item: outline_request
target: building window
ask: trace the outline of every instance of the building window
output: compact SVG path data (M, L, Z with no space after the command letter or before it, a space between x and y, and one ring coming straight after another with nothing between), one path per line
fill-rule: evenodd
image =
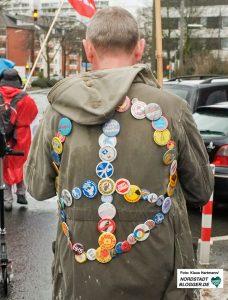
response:
M221 43L222 49L228 49L228 38L223 38L222 40L221 38Z
M222 27L228 27L228 17L222 17Z

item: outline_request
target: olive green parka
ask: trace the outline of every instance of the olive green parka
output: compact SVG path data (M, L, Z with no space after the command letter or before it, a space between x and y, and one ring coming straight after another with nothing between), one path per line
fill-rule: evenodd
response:
M124 177L134 184L158 195L165 195L169 179L169 167L163 163L163 156L167 150L166 146L159 146L154 142L151 122L147 119L137 120L132 116L130 108L122 113L114 110L127 95L130 99L136 98L146 103L158 103L168 121L168 128L176 144L178 181L172 200L172 206L163 223L156 226L145 241L137 242L129 252L119 255L106 264L95 261L88 261L81 264L76 261L70 248L68 239L63 233L60 220L58 226L53 267L53 300L180 300L195 299L192 289L177 289L177 268L194 268L194 258L186 202L196 206L201 206L207 202L213 189L213 178L204 144L197 129L188 106L185 101L156 87L149 71L145 65L136 65L128 67L106 70L93 71L63 80L52 89L48 97L50 103L42 122L34 138L26 167L25 175L29 193L38 200L44 200L56 195L55 179L57 174L52 164L52 138L57 135L59 119L64 116L70 119L73 125L72 132L66 138L60 164L58 189L60 194L63 189L70 191L76 186L80 187L85 180L99 181L95 171L100 160L98 155L100 147L97 141L102 132L102 125L110 119L116 119L120 125L120 132L117 138L117 159L113 162L114 170L113 181ZM98 208L101 203L101 196L99 192L93 200L83 196L78 200L73 200L72 206L65 208L71 241L83 244L86 249L98 247L99 234L97 224L100 219L98 215ZM114 220L116 224L115 234L117 241L124 241L137 225L145 222L162 209L155 204L140 200L136 203L130 203L124 200L123 196L115 193L113 202L117 212Z

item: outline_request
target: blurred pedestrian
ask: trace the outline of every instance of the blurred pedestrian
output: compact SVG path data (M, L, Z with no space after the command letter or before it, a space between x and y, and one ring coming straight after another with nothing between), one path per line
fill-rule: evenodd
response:
M36 105L32 98L27 93L22 91L22 81L18 73L15 69L7 69L2 72L0 79L0 117L5 119L1 124L4 124L7 141L11 148L15 151L23 151L25 156L7 156L3 158L3 177L6 188L4 194L4 205L6 211L11 211L12 209L13 198L12 187L15 183L16 187L17 203L25 205L28 203L25 195L26 191L23 179L23 167L29 152L31 141L31 136L30 125L35 118L38 112Z
M40 201L58 195L59 220L53 269L54 282L53 299L118 300L180 300L193 299L193 292L188 289L177 289L177 268L194 268L194 258L186 205L186 201L196 206L201 206L207 202L211 194L213 186L213 178L205 148L186 102L175 96L164 92L157 87L147 66L137 63L141 60L144 50L145 41L139 37L139 32L136 21L131 14L122 8L111 7L97 12L88 25L86 38L83 42L88 60L92 65L93 71L63 80L48 94L50 105L34 139L27 164L26 177L29 193Z

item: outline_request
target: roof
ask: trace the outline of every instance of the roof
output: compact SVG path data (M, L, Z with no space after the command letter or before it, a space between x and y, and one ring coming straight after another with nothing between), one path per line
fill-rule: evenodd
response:
M5 11L0 10L0 28L13 27L17 26L16 24L16 20L14 20L8 15L4 12Z

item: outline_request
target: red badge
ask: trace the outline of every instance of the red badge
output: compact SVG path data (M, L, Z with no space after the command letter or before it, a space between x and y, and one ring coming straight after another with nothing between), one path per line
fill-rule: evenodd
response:
M132 247L129 243L128 241L124 241L123 243L122 241L121 250L124 252L129 252L130 251Z
M116 229L116 225L114 221L112 219L104 218L106 219L101 219L98 223L98 231L101 233L105 232L109 232L114 233L115 229Z
M116 111L120 112L124 112L128 110L131 104L131 101L129 97L127 95L125 98L119 105L116 109Z
M122 179L118 179L116 182L116 192L123 195L128 193L130 190L130 183L127 179L121 178Z

